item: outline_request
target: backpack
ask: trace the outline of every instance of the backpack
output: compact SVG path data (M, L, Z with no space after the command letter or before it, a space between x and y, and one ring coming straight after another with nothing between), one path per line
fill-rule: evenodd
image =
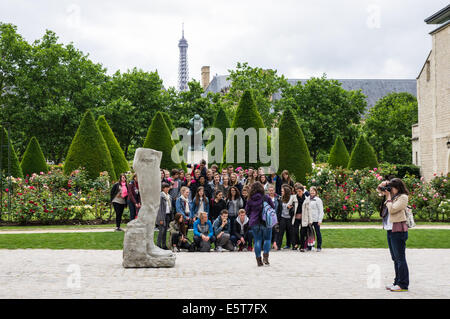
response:
M262 220L265 222L266 226L266 227L271 228L278 223L276 211L265 201L264 201L263 205L262 216Z
M406 220L406 224L408 228L411 228L416 226L416 223L415 223L411 207L409 206L408 205L405 209Z

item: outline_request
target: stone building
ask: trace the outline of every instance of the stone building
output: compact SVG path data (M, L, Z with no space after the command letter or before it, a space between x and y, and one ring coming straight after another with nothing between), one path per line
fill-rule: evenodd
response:
M448 174L450 166L450 5L424 20L428 24L435 24L440 25L430 33L432 40L432 48L417 78L418 118L418 123L412 126L412 162L421 167L421 173L426 180L430 180L434 174Z

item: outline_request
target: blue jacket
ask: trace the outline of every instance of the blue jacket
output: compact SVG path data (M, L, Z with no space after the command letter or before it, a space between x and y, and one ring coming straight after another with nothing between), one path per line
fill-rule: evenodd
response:
M231 223L229 218L227 219L227 223L224 228L220 227L222 226L222 222L220 214L214 221L213 225L214 231L214 233L216 236L221 232L227 233L231 235L230 231L231 231L230 223Z
M200 224L200 219L198 219L194 222L193 226L193 228L194 236L202 237L201 236L202 234L200 233L198 229L198 225ZM208 220L207 219L206 224L208 224L209 230L208 237L210 237L210 239L213 235L213 227L212 223Z
M190 206L190 218L195 218L193 217L197 214L199 207L200 206L197 206L195 202L195 198L191 201ZM207 212L207 213L209 217L209 200L206 196L206 198L204 202L204 211Z
M187 217L191 217L185 214L185 204L181 197L181 196L177 198L175 206L176 210L176 213L178 213L182 214L184 219L186 220ZM189 200L189 204L191 207L191 203Z

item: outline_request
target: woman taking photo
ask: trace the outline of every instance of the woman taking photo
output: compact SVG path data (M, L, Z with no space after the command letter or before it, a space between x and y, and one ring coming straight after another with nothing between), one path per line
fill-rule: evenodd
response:
M382 182L377 188L378 192L385 196L385 201L380 213L383 220L383 227L387 232L387 239L391 257L394 262L395 276L393 284L385 287L388 290L396 292L408 291L409 281L409 272L406 260L405 252L406 248L406 241L408 238L408 228L406 224L406 215L405 211L408 204L408 191L403 181L398 178L394 178L389 181Z
M113 205L116 215L116 227L115 231L123 231L120 227L121 222L122 218L123 212L126 206L128 194L128 190L127 186L126 175L122 173L120 176L119 181L113 185L110 195L110 199Z
M254 248L257 264L258 266L269 265L269 253L271 245L272 229L266 226L264 222L261 218L264 202L267 202L274 209L274 205L269 196L264 194L264 188L260 182L256 181L251 186L249 194L249 199L247 202L245 209L249 218L249 226L252 232L254 239ZM264 262L261 258L261 249L263 249L263 256Z

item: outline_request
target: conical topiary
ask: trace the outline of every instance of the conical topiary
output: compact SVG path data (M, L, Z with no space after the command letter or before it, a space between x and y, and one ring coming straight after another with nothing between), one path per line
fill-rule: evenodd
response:
M23 175L22 170L16 154L10 140L7 132L4 127L0 126L0 161L1 165L0 170L3 174L8 175L9 172L12 177L16 178L21 177L22 179ZM8 163L8 144L9 146L10 157L9 159L10 161ZM9 170L10 167L10 172Z
M349 158L349 154L345 145L341 137L339 136L338 136L335 141L334 145L331 149L328 160L328 164L333 168L342 167L340 168L345 168L348 166Z
M296 120L291 110L288 108L284 111L280 122L279 129L279 175L284 170L288 170L290 174L292 174L297 182L306 183L306 174L311 173L312 171L312 161L303 133Z
M223 108L224 107L220 107L217 113L214 121L212 127L220 130L222 134L222 151L225 149L226 139L227 138L226 133L226 129L231 127L229 120ZM208 140L207 145L213 142L217 137L213 135L211 136L210 136ZM211 155L215 155L219 150L214 148L214 154ZM210 163L215 163L215 161L211 161Z
M127 173L130 169L128 163L124 155L124 153L119 144L113 132L107 122L103 115L98 118L96 123L108 147L111 157L113 164L116 177L123 173Z
M259 151L260 143L264 144L262 148L270 149L270 144L267 139L259 139L259 128L265 128L264 123L258 111L254 100L252 94L249 90L245 90L241 98L234 117L231 127L235 129L242 128L244 132L250 128L254 128L256 132L257 136L256 151L256 162L250 162L249 151L254 145L250 145L248 136L245 139L245 156L244 161L240 161L238 157L237 136L227 136L227 140L224 152L222 168L231 164L235 167L240 166L245 169L251 167L268 166L270 163L261 163L259 156ZM234 155L231 161L227 161L227 155L231 150L231 138L234 138ZM266 153L270 155L270 150Z
M375 152L371 145L367 141L363 135L358 140L351 154L347 168L353 170L357 169L370 168L374 168L378 166L378 164Z
M83 117L68 151L64 165L64 173L68 175L73 171L80 167L84 167L88 174L89 178L94 179L98 177L100 172L107 171L111 179L116 181L116 177L110 153L107 145L99 129L96 124L92 113L88 110Z
M160 166L162 169L166 169L181 168L181 164L176 162L179 162L178 154L175 154L176 158L172 159L172 149L175 145L170 135L170 132L168 127L161 112L157 112L153 119L149 128L147 134L143 147L145 148L149 148L163 152Z
M27 147L20 164L22 171L25 176L30 174L30 177L33 173L40 174L40 172L48 173L48 167L44 155L40 146L36 138L32 137Z
M171 118L169 114L165 112L162 112L163 116L164 119L171 135L172 137L172 133L175 129L175 127ZM175 130L175 138L172 138L172 141L173 139L175 146L179 141L179 136L177 132ZM186 171L187 169L187 167L184 161L182 159L181 164L182 169ZM184 149L180 148L179 154L179 158L183 156L183 150Z

